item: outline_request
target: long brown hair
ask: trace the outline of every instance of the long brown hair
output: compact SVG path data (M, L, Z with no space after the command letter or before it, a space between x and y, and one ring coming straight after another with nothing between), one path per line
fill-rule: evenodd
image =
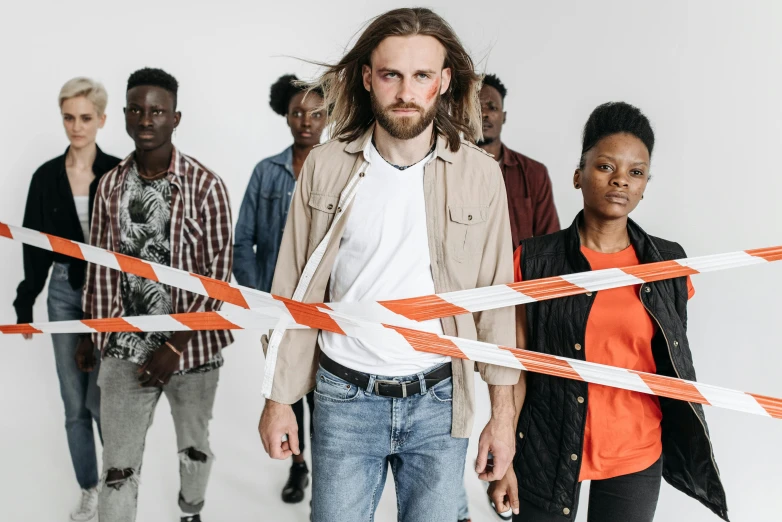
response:
M332 135L341 141L355 141L374 123L374 116L369 93L364 89L362 70L364 65L370 65L371 52L387 37L423 35L435 37L445 48L445 60L443 68L450 68L452 76L449 88L440 98L434 123L436 131L446 137L450 149L455 152L461 146L460 135L474 141L482 138L482 128L479 95L481 79L475 72L473 61L448 23L428 8L400 8L385 13L371 20L351 50L336 65L320 64L327 69L309 88L314 89L320 88L324 94L324 108L329 110L329 124L333 124Z

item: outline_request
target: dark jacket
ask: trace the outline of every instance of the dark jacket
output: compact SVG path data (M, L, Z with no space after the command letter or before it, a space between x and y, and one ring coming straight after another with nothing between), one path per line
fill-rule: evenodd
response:
M519 420L516 458L514 462L522 498L553 513L573 515L582 458L572 459L572 454L582 456L588 398L588 383L538 374L528 373L526 398ZM723 519L728 520L725 495L713 453L702 405L659 397L662 414L663 476L671 485L698 500ZM639 294L643 305L659 327L651 343L658 374L690 380L696 378L686 333L688 291L685 277L642 284ZM528 348L534 351L583 360L587 320L596 292L526 305L528 324ZM590 265L581 252L578 230L579 215L569 229L550 235L522 241L521 270L525 280L590 271ZM641 263L658 262L686 257L684 250L677 244L647 235L636 223L628 220L628 233ZM587 398L582 404L575 399L579 396Z
M67 150L64 154L45 163L34 173L31 182L24 214L23 226L32 229L79 242L86 242L78 217L65 166ZM81 288L84 282L86 262L28 245L23 245L23 253L25 278L17 288L17 296L14 302L18 323L28 323L33 321L33 304L45 285L51 264L57 262L70 264L69 273L69 282L73 289ZM94 196L101 176L112 169L119 163L120 159L106 154L99 147L92 167L95 177L90 186L89 203L89 213L91 221Z
M521 240L552 233L560 230L560 225L553 197L551 181L545 165L511 149L503 144L500 153L499 162L505 182L511 227L512 243L515 249Z

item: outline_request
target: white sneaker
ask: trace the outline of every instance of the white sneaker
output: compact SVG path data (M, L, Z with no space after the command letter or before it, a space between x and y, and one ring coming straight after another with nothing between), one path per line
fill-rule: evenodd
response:
M82 496L79 506L70 514L70 520L76 522L84 522L92 520L97 515L98 497L98 492L96 487L88 490L82 490Z

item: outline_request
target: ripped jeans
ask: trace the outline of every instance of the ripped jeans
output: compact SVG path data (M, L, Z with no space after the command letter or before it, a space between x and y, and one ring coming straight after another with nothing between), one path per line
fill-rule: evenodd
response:
M219 376L219 369L188 375L174 375L165 387L141 388L138 381L138 365L124 360L109 357L102 360L98 384L101 390L101 421L104 439L103 476L99 498L99 517L102 522L134 522L136 515L139 479L147 431L153 420L154 412L161 393L165 393L171 408L177 439L180 462L180 482L179 507L186 513L199 513L202 509L213 457L209 447L208 432Z

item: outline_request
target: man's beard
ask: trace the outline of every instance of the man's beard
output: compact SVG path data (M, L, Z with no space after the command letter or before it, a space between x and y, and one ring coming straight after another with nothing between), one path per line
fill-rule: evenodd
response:
M440 100L439 90L435 101L427 112L417 104L400 102L387 107L382 107L372 91L370 91L371 106L375 117L379 125L395 139L404 140L412 139L423 133L435 119ZM417 119L415 116L401 117L395 117L390 113L395 109L417 109L420 115Z
M492 144L496 139L497 138L488 138L484 136L483 138L477 141L476 140L476 145L480 147L481 147Z

